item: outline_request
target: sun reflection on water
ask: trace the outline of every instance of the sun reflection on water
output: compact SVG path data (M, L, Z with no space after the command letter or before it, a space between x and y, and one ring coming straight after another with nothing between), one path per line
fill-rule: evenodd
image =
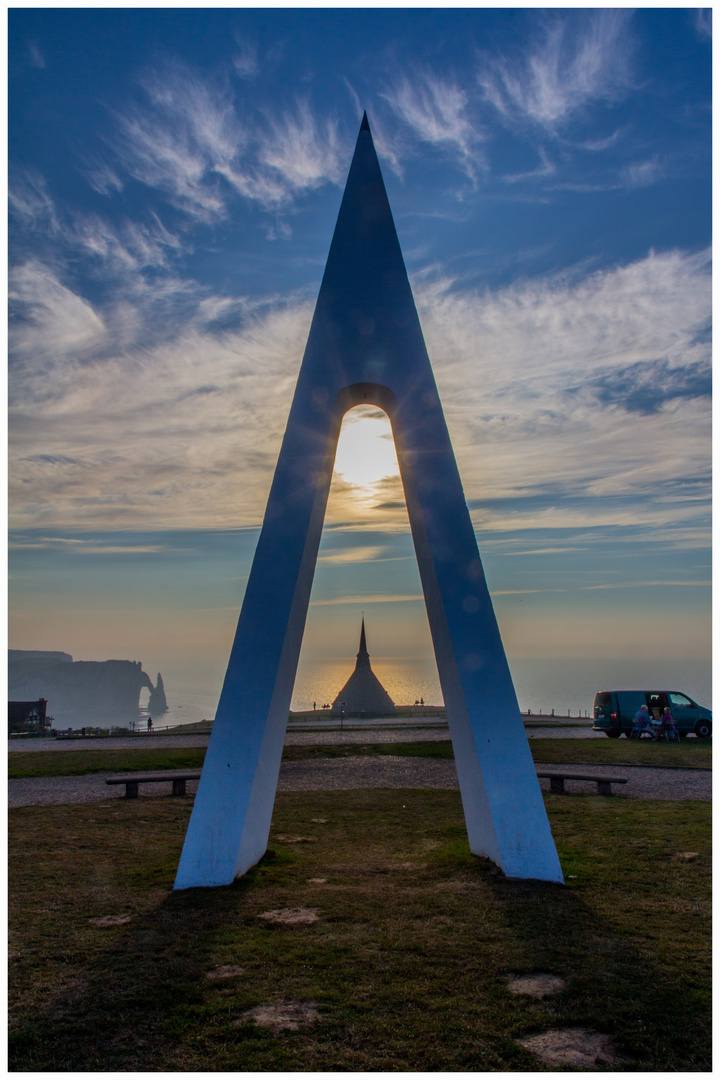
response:
M411 705L422 697L426 704L442 706L443 701L434 661L402 658L387 658L377 659L372 657L372 669L396 705ZM313 708L313 701L319 706L332 702L353 671L355 658L302 663L298 672L291 705L292 710L300 711Z

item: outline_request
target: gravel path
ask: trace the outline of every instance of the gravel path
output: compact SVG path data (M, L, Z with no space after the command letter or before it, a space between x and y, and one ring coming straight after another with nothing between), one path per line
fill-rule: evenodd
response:
M377 756L359 757L318 761L282 762L278 791L344 790L356 788L458 788L455 762L442 759ZM620 797L672 800L712 800L712 774L710 770L648 768L631 766L573 766L572 771L589 772L594 775L625 776L629 782L618 789ZM124 787L107 787L105 779L118 773L97 773L86 776L54 777L8 780L9 807L103 801L124 796ZM145 784L140 787L141 796L169 794L169 783ZM565 783L569 791L596 793L596 784L571 781ZM563 771L563 766L539 766L540 771ZM197 782L188 782L187 793L195 793ZM539 781L543 790L549 790L549 780ZM178 776L189 770L175 770Z
M285 740L285 745L356 744L371 743L380 744L403 742L450 741L450 734L447 728L425 730L416 728L405 731L401 730L378 731L308 732L289 731ZM541 738L564 739L606 739L604 733L592 731L588 721L588 726L573 726L557 727L553 725L543 726L526 725L525 729L528 739Z
M8 742L8 752L47 751L54 752L75 751L87 749L133 749L191 747L208 746L209 734L174 735L170 736L148 735L143 733L135 736L106 738L56 740L52 739L13 739ZM285 741L285 745L306 745L379 743L437 741L449 740L450 736L447 727L421 728L408 726L407 728L380 729L308 731L288 730ZM579 738L606 739L605 734L592 731L588 720L588 725L566 726L545 725L541 726L526 725L527 738L575 739Z

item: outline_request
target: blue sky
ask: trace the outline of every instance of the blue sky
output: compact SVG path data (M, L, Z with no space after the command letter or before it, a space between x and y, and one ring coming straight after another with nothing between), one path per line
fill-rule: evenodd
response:
M9 11L10 376L10 646L70 651L77 659L141 658L149 672L191 659L222 670L227 656L363 108L367 111L506 647L511 657L710 657L710 450L711 28L709 11L690 9L337 9L15 9ZM348 437L364 431L368 449L347 453L332 493L303 656L353 654L359 611L372 612L374 654L427 655L429 640L399 480L380 452L376 473L353 478L352 455L370 458L390 442L379 418L348 419Z

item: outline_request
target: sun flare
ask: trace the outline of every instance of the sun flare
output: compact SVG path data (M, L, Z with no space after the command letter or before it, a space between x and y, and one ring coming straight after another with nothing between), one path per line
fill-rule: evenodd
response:
M335 471L345 483L364 488L391 477L399 476L399 468L389 419L386 414L374 407L358 406L348 412L344 418L339 439L335 463Z

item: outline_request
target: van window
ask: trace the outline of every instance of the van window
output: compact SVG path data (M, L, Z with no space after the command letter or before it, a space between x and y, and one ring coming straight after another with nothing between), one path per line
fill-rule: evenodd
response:
M603 707L611 705L611 692L601 692L596 694L594 703L595 707Z
M680 693L670 693L669 696L671 704L681 707L687 707L692 708L694 703L686 696Z

